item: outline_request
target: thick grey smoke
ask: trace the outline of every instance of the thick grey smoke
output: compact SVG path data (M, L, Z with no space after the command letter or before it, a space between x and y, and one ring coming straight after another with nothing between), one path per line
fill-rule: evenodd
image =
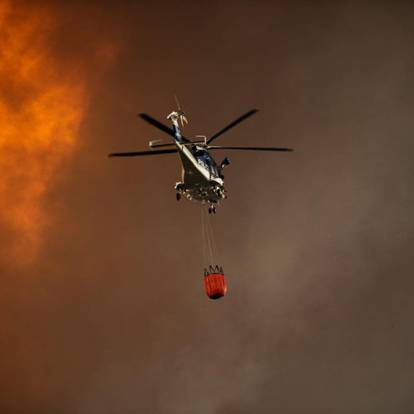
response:
M151 5L107 2L83 12L82 5L65 6L67 26L60 39L68 48L82 42L82 32L108 25L124 42L115 65L94 97L82 129L83 145L48 198L60 210L39 260L28 271L3 270L0 298L0 412L5 413L201 413L233 414L240 413L408 413L414 409L412 386L414 379L412 316L414 222L413 217L413 72L414 8L408 2L326 3L240 2L160 2ZM200 216L199 206L175 200L173 185L179 177L179 161L174 156L137 160L107 160L107 152L145 148L148 139L167 138L135 118L142 110L162 119L174 105L173 93L177 93L190 121L188 134L210 134L253 106L261 110L256 116L219 139L224 143L291 146L297 150L290 154L228 154L233 161L226 174L229 197L213 220L229 287L228 297L216 302L208 301L203 292Z

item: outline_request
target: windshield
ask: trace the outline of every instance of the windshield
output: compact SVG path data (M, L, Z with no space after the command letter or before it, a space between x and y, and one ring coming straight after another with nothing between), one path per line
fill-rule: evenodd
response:
M194 153L194 155L196 158L198 163L204 167L209 170L210 174L217 176L218 176L218 170L216 165L214 161L210 156L206 150L201 149L197 149Z

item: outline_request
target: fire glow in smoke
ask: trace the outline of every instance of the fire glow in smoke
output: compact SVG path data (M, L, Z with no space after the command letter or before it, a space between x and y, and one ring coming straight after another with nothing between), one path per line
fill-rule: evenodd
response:
M72 155L78 143L79 129L86 110L88 93L87 86L86 71L77 68L76 72L65 67L54 54L50 44L58 18L49 9L18 6L7 0L0 0L0 199L0 228L5 229L6 235L1 235L3 248L0 254L0 260L8 259L24 264L30 263L36 256L42 243L43 234L53 212L44 205L44 196L51 187L63 161Z

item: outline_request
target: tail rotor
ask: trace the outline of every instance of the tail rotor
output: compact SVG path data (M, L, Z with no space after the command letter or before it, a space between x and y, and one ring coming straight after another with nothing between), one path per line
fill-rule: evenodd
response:
M183 128L185 124L188 124L188 121L183 110L182 109L178 98L177 95L174 94L174 98L177 106L177 114L181 123L181 125Z

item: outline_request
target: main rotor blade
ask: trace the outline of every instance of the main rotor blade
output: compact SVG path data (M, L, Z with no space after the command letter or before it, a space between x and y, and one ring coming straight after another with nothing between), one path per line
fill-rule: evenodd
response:
M140 113L137 115L147 122L152 125L171 136L175 138L175 134L173 129L165 125L156 119L149 115L145 113ZM181 135L182 138L184 142L189 142L189 140L183 135Z
M134 152L130 152L112 153L107 156L109 157L131 157L138 156L157 155L175 153L177 152L177 149L167 149L165 150L148 151Z
M273 151L286 152L290 152L294 150L290 148L272 147L243 147L223 146L210 146L209 145L208 150L236 150L257 151Z
M174 143L161 143L157 144L157 143L151 145L151 142L149 146L152 148L169 147L176 146L176 144Z
M211 143L211 142L224 133L249 117L259 111L256 109L254 109L247 112L228 125L224 128L212 136L211 136L207 142L207 144Z
M173 129L165 125L159 121L149 115L145 113L141 113L137 115L147 122L152 125L171 136L175 137L175 135Z

